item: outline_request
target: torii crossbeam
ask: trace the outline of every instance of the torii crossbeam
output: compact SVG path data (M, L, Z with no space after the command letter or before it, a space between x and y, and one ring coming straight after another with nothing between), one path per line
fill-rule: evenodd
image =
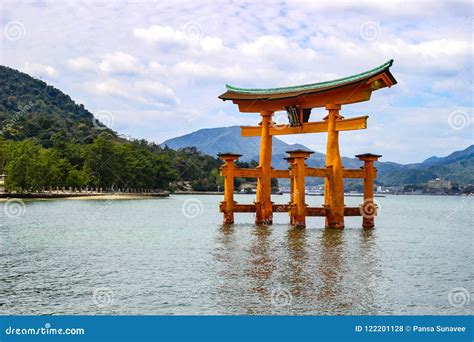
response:
M376 68L356 75L330 81L298 86L268 89L246 89L226 85L227 91L218 97L223 100L229 100L238 105L240 112L260 113L261 121L258 126L241 126L241 133L243 137L261 136L259 166L255 169L239 169L234 167L234 162L240 156L230 153L223 153L219 156L226 162L221 173L226 178L225 187L225 200L221 204L221 209L224 213L224 222L231 224L234 220L233 212L256 212L256 223L271 223L274 212L289 211L292 224L305 226L305 216L326 216L326 227L344 228L344 216L356 216L358 211L363 217L363 227L372 227L374 223L373 217L376 211L373 199L373 189L376 172L373 164L381 156L370 154L356 156L364 162L364 167L359 170L348 170L343 168L339 148L339 131L366 129L368 116L345 118L340 115L341 106L369 100L373 91L386 87L390 87L397 83L389 69L392 65L393 59ZM304 161L312 153L308 151L289 151L289 170L273 170L271 166L272 152L272 136L327 132L326 168L320 169L306 167ZM238 205L233 199L233 180L235 176L257 178L257 189L256 200L253 205ZM306 176L325 177L324 208L308 208L305 202L305 180ZM361 209L344 207L344 191L343 178L364 178L364 202ZM290 178L291 188L291 202L287 205L274 205L271 200L271 178ZM287 111L290 125L275 125L271 119L274 111ZM309 119L312 108L324 107L329 114L320 121L310 122ZM368 210L370 214L364 216L364 210Z

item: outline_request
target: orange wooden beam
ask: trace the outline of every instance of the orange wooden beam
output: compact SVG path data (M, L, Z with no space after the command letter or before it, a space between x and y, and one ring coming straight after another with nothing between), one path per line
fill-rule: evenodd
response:
M273 204L273 213L288 213L289 209L290 211L291 206L290 204Z
M327 212L325 207L307 207L306 210L306 215L309 216L321 216L323 217L327 215Z
M235 213L236 212L247 213L251 213L256 212L256 208L255 204L236 204L233 209Z
M252 169L246 168L236 168L234 172L234 173L236 177L247 178L258 178L261 174L261 169L259 168Z
M271 177L274 178L290 178L289 171L290 170L278 170L272 169L271 172Z
M253 169L247 168L234 168L234 176L242 178L257 178L261 172L258 168ZM319 177L323 178L327 177L327 172L326 168L317 168L307 167L305 171L305 177ZM364 169L343 169L343 178L365 178L365 173ZM289 170L279 170L271 169L271 178L290 178ZM221 170L221 176L227 176L227 168L223 167Z
M344 216L363 216L360 207L345 207L344 210Z
M249 168L235 168L233 172L234 177L247 178L258 178L261 174L262 173L260 168L251 169ZM290 178L289 174L289 170L278 170L272 169L271 172L271 178ZM224 177L227 176L228 172L227 173L227 168L223 167L220 174Z
M316 216L323 217L327 216L328 212L328 209L324 207L307 207L306 210L306 216ZM360 207L344 207L344 216L362 216Z
M305 172L305 176L310 177L319 177L323 178L327 177L327 169L325 168L317 168L307 167Z
M326 168L315 168L307 167L306 169L305 176L310 177L319 177L323 178L327 177L328 173ZM365 177L365 173L364 169L343 169L343 178L363 178Z
M364 178L365 176L365 170L363 169L343 169L343 178Z
M285 135L309 133L319 133L328 131L328 121L318 121L316 122L312 122L304 123L300 126L291 127L290 125L275 125L271 126L269 131L270 135ZM367 128L367 120L368 116L361 116L347 119L338 120L336 124L336 131L341 131L365 129ZM261 126L241 126L241 136L246 137L261 136Z

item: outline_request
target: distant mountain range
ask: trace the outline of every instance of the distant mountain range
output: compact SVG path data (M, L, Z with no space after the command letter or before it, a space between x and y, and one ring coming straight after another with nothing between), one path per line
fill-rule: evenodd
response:
M398 186L412 184L421 184L438 177L448 179L461 184L474 184L474 144L463 150L456 151L445 157L431 157L422 162L413 164L400 164L392 162L378 162L376 166L379 171L377 179L379 183L389 186ZM259 160L260 137L241 137L239 126L202 129L186 135L167 140L160 145L167 146L172 149L177 149L194 146L203 153L215 157L220 152L234 152L242 154L241 161ZM300 144L288 144L274 136L273 141L273 151L272 166L277 169L287 169L287 163L283 158L287 156L286 151L294 149L310 149ZM325 154L316 151L306 163L314 167L322 167L325 163ZM358 168L363 164L356 158L343 157L343 165L348 168Z
M0 66L0 139L19 141L27 139L34 139L44 147L61 146L65 141L85 145L92 143L96 137L105 133L110 138L124 143L127 141L98 120L107 121L107 116L96 118L81 104L77 104L66 94L42 81L23 73L5 66ZM474 145L463 150L454 152L446 157L432 157L420 163L404 165L390 162L377 163L378 173L378 182L387 185L421 184L436 177L445 178L461 184L474 184ZM243 154L242 161L258 160L260 141L258 137L241 138L239 126L203 129L192 133L166 141L162 144L176 150L185 147L195 147L204 154L215 157L217 153L230 151ZM308 149L300 144L288 144L277 138L273 138L273 168L286 169L285 152L292 149ZM322 167L325 163L325 154L316 151L308 161L309 166ZM361 166L359 159L343 157L343 165L348 168L357 168ZM155 145L142 141L148 148L153 149ZM316 177L312 182L321 182ZM198 175L198 169L193 174Z

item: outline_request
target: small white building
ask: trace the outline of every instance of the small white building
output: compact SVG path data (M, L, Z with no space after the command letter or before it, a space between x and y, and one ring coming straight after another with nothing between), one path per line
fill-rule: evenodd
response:
M5 192L5 183L6 175L4 174L0 174L0 192Z
M256 190L257 186L256 182L245 182L240 185L240 192L243 193L256 193Z
M448 189L448 190L452 188L451 181L442 179L440 178L436 178L436 179L428 181L427 183L427 187L430 189Z

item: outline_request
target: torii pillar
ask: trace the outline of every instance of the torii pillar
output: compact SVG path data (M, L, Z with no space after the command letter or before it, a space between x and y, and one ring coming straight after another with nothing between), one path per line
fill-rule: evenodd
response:
M290 224L293 225L295 224L295 218L293 214L292 207L294 203L295 199L294 197L295 193L295 188L294 173L292 171L295 165L294 164L294 158L292 157L285 157L287 158L283 158L288 161L288 167L290 171L289 178L290 180L290 203L289 201L290 208L289 213L290 211Z
M339 141L338 139L339 133L336 129L336 123L344 118L339 113L341 106L338 104L328 104L324 107L328 110L328 115L324 120L328 122L328 132L326 156L326 165L328 172L332 172L325 180L325 206L327 210L326 222L325 226L328 228L344 228L344 199L343 176L342 162L339 149Z
M221 203L221 205L224 209L224 223L234 223L234 208L235 202L233 197L234 193L235 164L235 161L237 161L241 155L232 153L221 153L217 156L225 162L221 170L224 171L225 169L224 192L224 202Z
M376 176L377 171L373 163L383 156L367 153L363 154L355 155L358 159L364 162L364 200L361 208L361 212L363 217L363 228L374 228L374 217L377 213L377 209L376 205L374 201L374 183Z
M291 218L291 223L298 227L306 227L306 213L305 192L305 181L306 169L305 160L313 153L312 151L298 150L294 150L292 151L287 151L292 161L290 175L292 182L292 189Z
M256 223L262 223L271 224L273 212L272 213L271 190L271 170L272 148L272 136L270 135L271 119L273 112L271 111L261 111L260 113L262 121L261 122L261 140L259 162L259 167L260 172L257 181L256 204Z

